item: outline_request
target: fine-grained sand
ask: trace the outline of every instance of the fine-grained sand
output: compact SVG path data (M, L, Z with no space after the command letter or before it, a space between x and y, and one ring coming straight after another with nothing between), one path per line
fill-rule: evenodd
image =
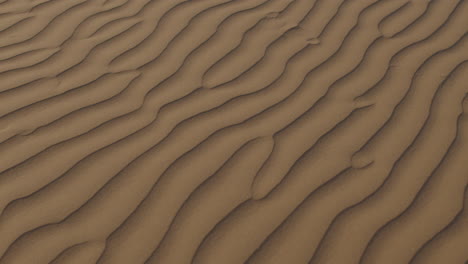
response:
M0 0L0 264L243 264L465 264L468 257L468 0Z

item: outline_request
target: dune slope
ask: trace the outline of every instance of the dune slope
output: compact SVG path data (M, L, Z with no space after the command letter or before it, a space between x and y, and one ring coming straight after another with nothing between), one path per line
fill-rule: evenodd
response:
M112 264L410 264L467 263L468 249L468 0L24 0L4 0L0 2L0 264L87 263Z

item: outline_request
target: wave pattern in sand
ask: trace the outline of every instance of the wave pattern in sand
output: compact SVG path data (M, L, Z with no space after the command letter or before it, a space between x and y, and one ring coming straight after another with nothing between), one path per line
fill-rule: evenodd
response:
M43 0L3 0L0 9L0 263L31 264L54 263L147 264L378 264L412 263L416 264L465 263L468 259L468 91L468 0Z

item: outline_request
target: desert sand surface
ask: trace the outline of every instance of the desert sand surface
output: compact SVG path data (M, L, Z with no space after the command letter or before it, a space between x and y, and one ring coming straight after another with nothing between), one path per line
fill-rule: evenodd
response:
M468 254L468 0L0 0L0 264L242 264L466 264Z

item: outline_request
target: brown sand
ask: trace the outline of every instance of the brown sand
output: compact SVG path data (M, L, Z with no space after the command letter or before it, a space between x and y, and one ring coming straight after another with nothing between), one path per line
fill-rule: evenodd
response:
M0 264L40 264L44 263L157 264L464 264L468 258L468 0L2 0L0 10Z

